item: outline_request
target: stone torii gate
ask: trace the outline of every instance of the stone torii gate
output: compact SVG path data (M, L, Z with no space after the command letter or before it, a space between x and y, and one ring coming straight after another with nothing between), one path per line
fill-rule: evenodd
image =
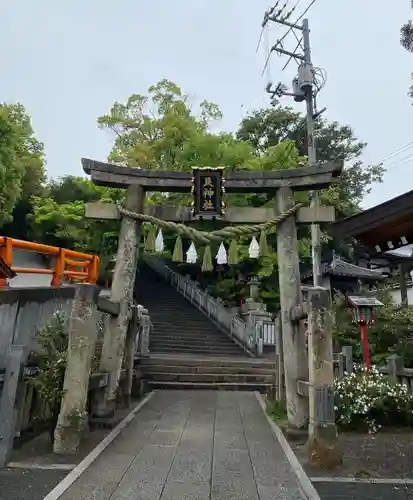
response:
M308 304L303 304L300 281L298 245L296 224L329 223L334 222L334 207L302 207L277 226L277 238L282 331L287 409L289 423L296 428L306 427L310 418L310 433L322 434L321 440L326 433L321 429L334 427L334 411L331 396L333 388L332 344L328 316L325 312L329 305L329 293L323 289L310 290ZM109 374L109 381L106 391L98 405L102 415L114 411L132 299L140 239L140 222L126 216L121 216L117 206L109 204L94 203L87 206L86 216L95 219L121 219L121 224L117 255L112 284L111 301L116 305L118 313L111 316L106 327L100 364L100 370ZM273 208L226 208L225 220L230 223L264 223L294 207L294 192L325 189L330 185L334 178L341 174L342 166L341 162L323 164L311 167L302 167L291 170L225 172L225 192L230 193L266 193L275 195ZM82 158L83 169L96 185L127 189L126 203L124 207L127 211L154 216L161 220L188 223L194 220L190 207L145 206L145 193L154 191L190 193L192 186L192 172L149 170L119 166ZM308 315L309 323L308 352L302 326L302 320ZM308 353L311 359L308 364Z

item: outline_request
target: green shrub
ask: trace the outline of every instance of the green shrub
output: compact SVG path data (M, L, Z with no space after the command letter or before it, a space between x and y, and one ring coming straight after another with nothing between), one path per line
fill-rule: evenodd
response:
M39 370L30 378L30 382L37 394L48 406L53 418L57 417L60 408L67 357L68 342L67 325L67 320L65 315L62 311L57 311L46 325L36 333L35 338L37 346L30 356L30 362L36 365Z
M271 400L267 401L267 412L271 417L274 421L283 421L287 419L287 411L285 406L282 402L278 401L269 401Z

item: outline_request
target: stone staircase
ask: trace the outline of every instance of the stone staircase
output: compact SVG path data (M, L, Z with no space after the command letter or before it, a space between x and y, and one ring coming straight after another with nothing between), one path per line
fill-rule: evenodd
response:
M161 388L178 389L190 389L199 390L203 389L256 391L264 392L270 389L275 384L275 363L251 358L238 359L234 357L224 358L215 357L159 355L153 354L149 358L140 360L141 372L149 387L153 389Z
M150 358L139 360L141 374L151 388L230 389L243 390L265 390L274 384L275 363L255 358L246 352L225 333L219 330L210 320L194 307L177 291L164 281L158 273L143 263L139 271L136 289L137 301L148 309L152 325L149 344Z

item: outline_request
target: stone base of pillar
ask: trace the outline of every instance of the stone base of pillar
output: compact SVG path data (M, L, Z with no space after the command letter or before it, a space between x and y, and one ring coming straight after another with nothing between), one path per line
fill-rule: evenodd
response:
M132 398L130 393L127 393L123 394L119 394L118 398L117 399L117 407L121 409L126 409L130 407Z
M322 469L331 470L336 468L343 464L343 455L339 446L337 429L335 424L325 424L316 426L312 430L307 445L308 447L309 461L312 466Z
M109 400L105 398L105 390L103 389L96 392L93 399L92 404L92 411L91 413L94 418L109 418L114 416L117 406L117 400Z
M60 418L54 432L54 438L53 451L57 454L76 454L79 450L81 438L84 433L88 431L88 418L86 413L80 414L75 413L75 414L66 416L64 421Z
M132 397L136 399L141 398L147 391L147 386L146 381L141 378L140 373L136 372L132 387Z

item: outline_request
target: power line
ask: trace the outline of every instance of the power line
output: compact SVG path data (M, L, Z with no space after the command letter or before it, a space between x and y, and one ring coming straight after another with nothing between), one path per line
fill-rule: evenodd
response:
M399 161L390 165L386 166L386 170L393 170L398 167L407 163L413 162L413 154L411 154L406 157L403 158Z
M281 46L282 48L282 43L292 31L296 37L294 27L298 27L298 23L302 20L305 15L315 3L318 0L312 0L305 10L303 12L296 20L294 23L289 23L285 24L287 19L289 18L296 9L299 4L300 4L301 0L298 0L296 4L291 11L287 13L284 17L280 18L280 16L282 13L283 9L287 6L288 2L286 2L282 8L275 14L274 13L275 8L278 6L279 2L277 2L275 7L271 9L273 13L269 14L270 9L265 13L263 22L262 23L262 29L259 42L257 48L257 52L259 47L263 34L265 28L269 21L271 21L279 23L289 27L289 28L280 39L278 39L276 43L269 52L266 59L264 67L262 71L261 76L263 76L267 68L272 51L276 50L276 47ZM287 64L287 66L291 59L290 58ZM297 49L300 45L299 42Z
M412 147L413 147L413 141L411 141L411 142L404 146L394 151L383 158L377 163L382 163L395 156L396 156L401 153Z
M291 24L295 25L298 25L299 21L301 21L301 20L313 5L315 4L316 0L312 0L312 1L310 4L304 11L297 19L294 23ZM282 38L277 41L278 44L282 44L283 40L287 37L289 33L293 31L294 27L295 26L289 26L289 28L286 33L282 36ZM268 19L273 21L275 20L273 19Z
M263 36L265 30L267 26L269 16L272 15L279 4L279 0L277 0L277 2L272 6L274 7L269 7L265 13L264 16L263 20L261 24L262 28L260 34L256 49L256 53L258 52Z

